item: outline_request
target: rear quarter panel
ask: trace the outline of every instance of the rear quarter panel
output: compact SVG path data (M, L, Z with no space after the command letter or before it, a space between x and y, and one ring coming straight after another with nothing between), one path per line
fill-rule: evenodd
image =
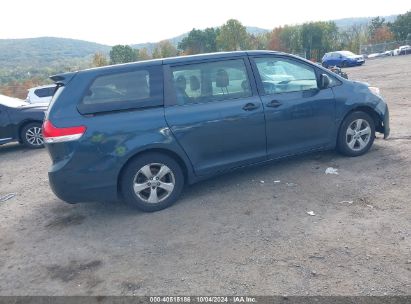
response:
M126 163L137 154L154 149L167 151L176 154L181 159L188 170L187 174L190 180L192 176L191 165L171 133L164 119L164 107L125 111L86 117L80 116L78 123L87 126L86 132L78 142L59 143L48 146L53 160L51 171L58 170L63 166L68 178L71 171L77 180L70 180L79 189L85 189L109 187L117 187L117 183L121 170Z
M188 170L187 175L191 178L191 164L169 130L164 117L164 106L116 111L86 115L81 115L77 109L77 105L95 77L113 72L108 68L107 70L92 70L81 72L70 78L69 83L64 86L57 99L52 101L52 105L46 117L57 127L86 126L87 130L79 141L52 144L47 146L53 162L50 172L57 171L63 169L69 179L71 174L77 180L70 180L79 189L85 189L107 187L117 187L117 181L121 170L126 163L137 154L153 149L162 149L175 154L183 161ZM133 70L133 66L120 66L114 68L118 72Z

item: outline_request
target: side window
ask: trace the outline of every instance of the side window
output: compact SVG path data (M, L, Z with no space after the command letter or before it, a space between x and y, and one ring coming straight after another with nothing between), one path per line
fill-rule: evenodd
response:
M171 69L172 73L174 87L177 99L177 104L181 105L193 103L208 102L213 101L248 97L252 95L245 65L242 59L230 60L215 62L203 63L172 67Z
M35 89L34 94L39 97L48 97L53 96L55 89L54 87L51 87L47 88Z
M254 58L260 76L265 94L270 94L303 91L317 88L317 80L314 68L294 60L284 58L272 57L267 58Z
M82 100L78 106L81 113L89 113L114 110L118 110L130 108L136 108L150 106L162 105L163 83L161 74L161 67L148 68L127 72L114 73L97 77L88 88L85 93Z
M102 103L119 102L133 100L141 100L149 97L149 74L147 70L140 70L142 71L137 71L98 77L90 87L83 99L83 104L93 104Z

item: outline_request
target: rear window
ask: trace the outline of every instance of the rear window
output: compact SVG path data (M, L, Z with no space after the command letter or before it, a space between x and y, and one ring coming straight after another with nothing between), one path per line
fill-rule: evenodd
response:
M96 77L86 91L78 107L80 113L85 114L117 110L122 110L126 109L159 106L163 104L163 82L162 78L161 67L149 67L131 71L108 74Z

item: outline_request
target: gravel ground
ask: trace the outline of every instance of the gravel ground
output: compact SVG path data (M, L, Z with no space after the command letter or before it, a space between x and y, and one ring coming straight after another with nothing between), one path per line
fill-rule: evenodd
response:
M47 172L50 162L46 150L29 151L16 144L0 146L0 196L14 192L16 196L0 204L0 295L200 295L236 295L241 294L264 295L411 295L411 153L411 55L366 61L366 66L346 69L351 79L366 81L380 88L391 109L391 139L383 140L380 134L369 153L359 158L346 158L332 151L307 155L222 176L187 188L179 202L167 210L151 214L132 211L121 204L103 204L93 203L69 205L56 198L48 187ZM338 168L339 175L325 175L326 167Z

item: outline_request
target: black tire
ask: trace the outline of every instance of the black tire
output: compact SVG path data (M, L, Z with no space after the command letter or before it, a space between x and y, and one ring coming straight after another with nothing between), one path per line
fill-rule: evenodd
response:
M154 152L141 155L130 162L124 170L120 180L120 185L121 193L125 202L129 205L145 212L152 212L164 209L172 205L177 200L181 193L184 186L184 177L183 172L179 164L173 158L161 153ZM161 167L160 165L165 165L165 170L169 169L171 173L168 173L156 181L157 174ZM174 184L172 191L168 191L159 186L160 184L165 185L169 185ZM152 176L152 181L143 173L147 165ZM134 184L148 187L144 188L137 193L134 190ZM154 191L155 195L159 202L148 202ZM149 184L155 185L152 187L147 186Z
M37 122L33 122L26 125L22 128L20 135L20 140L22 144L31 149L36 149L43 148L44 146L44 141L41 132L42 124Z
M347 62L345 61L343 61L340 66L340 68L347 67Z
M337 142L337 150L341 153L347 156L353 157L363 155L369 150L373 143L375 138L375 125L374 121L371 116L364 112L360 111L356 111L351 113L345 118L340 127ZM357 125L356 121L360 120L364 120L361 123L360 129L365 130L368 124L370 130L368 136L364 135L359 135L363 133L359 133L352 128L354 125L357 130ZM366 143L363 147L360 142L361 137L362 143ZM350 132L357 132L353 135L348 134ZM354 142L354 147L349 146ZM349 127L352 131L347 131Z

